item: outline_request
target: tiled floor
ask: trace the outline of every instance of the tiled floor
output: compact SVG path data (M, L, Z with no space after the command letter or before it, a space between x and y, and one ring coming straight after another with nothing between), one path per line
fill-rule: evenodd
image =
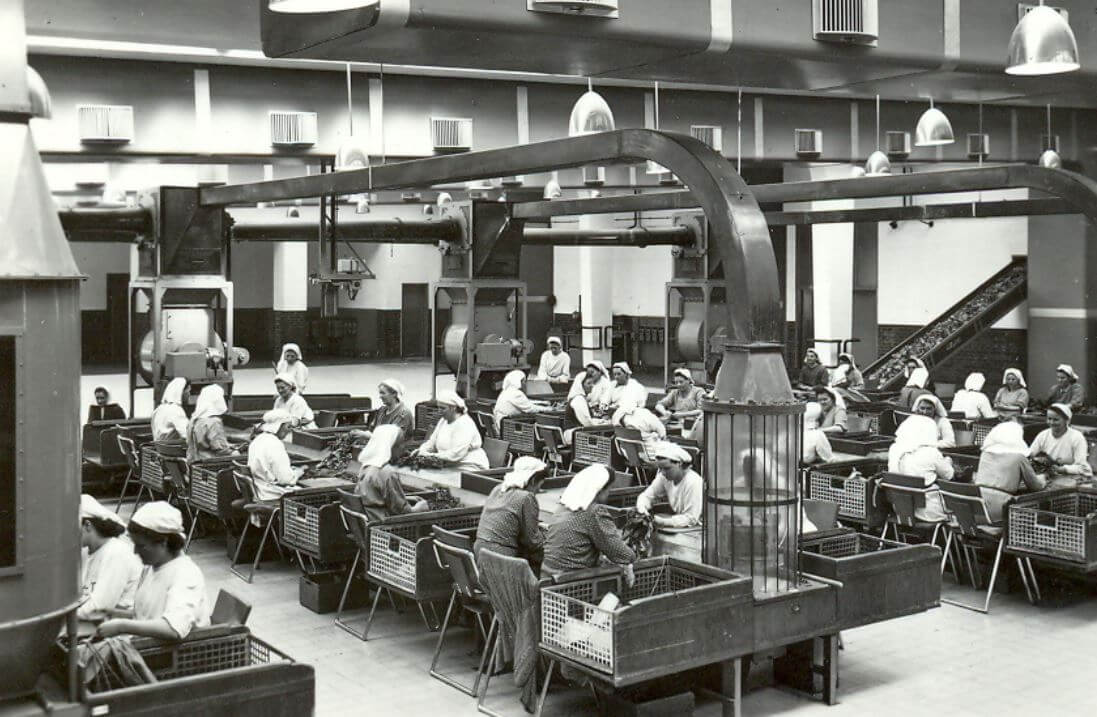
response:
M800 714L873 715L1091 715L1097 713L1094 679L1097 669L1097 602L1092 591L1031 607L1021 594L995 595L990 616L947 606L926 613L843 633L845 648L841 655L840 705L829 708L788 690L765 686L765 668L757 669L744 702L743 715ZM319 616L298 605L298 571L288 566L271 564L260 570L250 586L229 573L223 544L208 538L195 541L191 552L205 572L211 598L222 587L254 605L249 624L255 633L300 661L316 666L318 715L368 714L409 716L476 715L475 702L426 674L437 634L427 632L413 608L398 616L386 607L379 610L370 640L364 643L333 626L333 615ZM374 364L314 368L313 391L372 392L377 380L390 374L407 383L412 402L429 394L429 368L422 364ZM592 715L594 702L582 691L550 692L546 713L550 715ZM508 716L523 714L508 676L493 679L491 704ZM269 371L247 370L238 374L240 392L258 392L269 378ZM89 394L92 381L124 388L125 377L98 376L85 379ZM971 601L974 592L946 585L946 593ZM698 715L720 715L718 703L701 703ZM456 646L448 653L456 670L467 647ZM472 677L471 661L464 676Z

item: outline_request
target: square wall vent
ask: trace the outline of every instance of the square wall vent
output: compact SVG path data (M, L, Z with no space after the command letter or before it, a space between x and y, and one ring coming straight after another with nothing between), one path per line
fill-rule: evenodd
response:
M317 114L312 112L300 112L270 111L269 116L270 145L276 147L311 147L315 145L318 137L317 122Z
M718 126L696 125L692 125L690 129L691 135L713 149L718 153L723 152L722 141L722 127Z
M878 0L813 0L814 40L821 41L876 46L878 42L879 31Z
M794 129L794 142L795 152L798 157L807 158L815 158L821 155L822 151L822 131L814 129Z
M432 143L433 151L441 153L452 153L469 151L472 147L472 118L430 117Z
M892 158L905 158L909 156L911 152L911 137L909 132L901 131L887 131L885 134L885 153Z
M582 180L584 185L589 186L604 186L606 179L606 170L604 166L584 166L582 169Z
M619 15L619 0L527 0L527 10L533 12L553 13L616 19Z
M78 131L81 143L102 144L123 144L131 142L134 136L133 107L122 105L98 105L89 104L77 106Z
M1053 150L1058 153L1060 150L1059 134L1050 135L1046 134L1041 134L1040 139L1040 143L1041 151Z
M967 135L967 154L969 158L986 158L989 154L989 135L985 133L972 133Z

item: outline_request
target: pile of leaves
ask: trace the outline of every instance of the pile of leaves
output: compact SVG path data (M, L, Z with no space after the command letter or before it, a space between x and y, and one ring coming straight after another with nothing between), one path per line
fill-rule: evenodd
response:
M654 521L651 515L641 513L633 509L626 514L621 531L624 542L637 554L638 558L646 557L650 553L652 536L654 529Z
M417 469L428 468L442 468L447 465L445 461L437 456L432 455L414 454L415 455L407 454L392 462L398 465Z
M343 473L358 453L349 432L335 440L331 446L329 453L318 463L307 468L302 477L309 478L325 475L337 475Z
M422 496L427 502L431 511L452 509L461 507L461 502L456 498L452 494L448 487L438 487L429 494Z

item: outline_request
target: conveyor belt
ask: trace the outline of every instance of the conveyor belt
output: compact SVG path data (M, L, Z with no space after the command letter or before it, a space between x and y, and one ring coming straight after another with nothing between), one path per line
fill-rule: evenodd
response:
M872 381L880 390L893 390L901 387L904 379L903 368L906 357L913 355L922 359L930 369L942 363L1025 300L1027 292L1027 261L1025 257L1017 257L1006 266L931 322L894 347L864 370L865 382Z

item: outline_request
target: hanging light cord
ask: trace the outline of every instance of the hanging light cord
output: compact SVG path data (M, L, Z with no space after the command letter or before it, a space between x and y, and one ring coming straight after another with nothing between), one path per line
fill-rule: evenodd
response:
M740 86L737 93L737 173L741 174L742 170L741 166L742 146L742 91Z

